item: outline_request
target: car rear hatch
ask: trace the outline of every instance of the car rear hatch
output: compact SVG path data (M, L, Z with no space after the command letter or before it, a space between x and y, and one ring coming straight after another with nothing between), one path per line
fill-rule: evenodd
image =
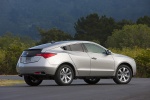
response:
M40 60L41 56L36 56L39 54L41 54L42 49L27 49L29 50L24 50L20 58L20 63L31 63L38 62Z

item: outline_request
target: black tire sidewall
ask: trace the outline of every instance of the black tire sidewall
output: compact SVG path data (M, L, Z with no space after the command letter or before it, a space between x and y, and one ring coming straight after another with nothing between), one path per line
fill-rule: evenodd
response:
M71 67L68 65L64 65L66 64L62 65L61 65L56 72L55 77L55 81L58 85L62 86L69 85L71 84L74 78L74 72L72 68L73 67ZM66 67L70 69L72 74L72 78L70 82L69 83L65 83L61 80L60 75L60 71L64 68Z
M132 71L130 67L126 65L120 65L117 69L115 77L113 79L115 83L120 84L127 84L131 81L132 77ZM120 68L121 68L124 67L128 69L130 73L130 77L128 81L124 82L121 82L118 78L117 74Z
M37 86L41 84L42 82L42 80L38 80L38 82L36 82L36 83L31 81L31 76L24 76L24 80L28 85L33 86Z

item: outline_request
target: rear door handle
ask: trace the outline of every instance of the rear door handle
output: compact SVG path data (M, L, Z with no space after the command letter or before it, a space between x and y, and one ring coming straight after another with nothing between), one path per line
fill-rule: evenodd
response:
M96 60L98 58L93 57L90 59Z

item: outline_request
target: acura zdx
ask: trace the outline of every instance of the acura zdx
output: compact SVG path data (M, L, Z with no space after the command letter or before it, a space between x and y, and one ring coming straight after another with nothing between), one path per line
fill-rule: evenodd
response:
M17 64L16 69L19 75L19 76L23 76L26 83L31 86L37 86L41 84L43 80L51 80L49 79L55 80L55 82L59 85L69 85L72 83L73 79L83 79L86 83L91 84L95 84L99 82L101 78L112 78L116 84L126 84L130 82L132 77L136 74L136 64L134 60L134 59L124 55L112 53L111 51L100 45L96 43L88 41L59 41L61 42L56 42L44 44L29 48L30 49L24 50L19 59Z

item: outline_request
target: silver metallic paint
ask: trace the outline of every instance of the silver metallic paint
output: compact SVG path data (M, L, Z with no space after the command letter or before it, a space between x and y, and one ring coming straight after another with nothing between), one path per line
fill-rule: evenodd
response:
M101 47L106 50L108 50L107 49L100 45L93 42L85 41L60 41L55 44L55 42L52 46L50 43L30 48L28 49L42 49L41 53L42 52L58 53L54 56L47 59L46 59L42 57L39 60L39 61L32 63L21 63L19 58L16 68L18 73L21 74L34 74L34 72L40 71L44 71L46 74L55 75L55 73L57 69L61 64L65 63L69 63L73 66L75 70L76 76L115 76L116 70L120 64L125 63L129 64L132 67L133 73L134 76L136 73L136 64L134 60L134 59L131 58L126 56L112 53L111 55L94 53L73 51L66 51L60 48L62 47L62 46L79 43L88 43L95 44Z

